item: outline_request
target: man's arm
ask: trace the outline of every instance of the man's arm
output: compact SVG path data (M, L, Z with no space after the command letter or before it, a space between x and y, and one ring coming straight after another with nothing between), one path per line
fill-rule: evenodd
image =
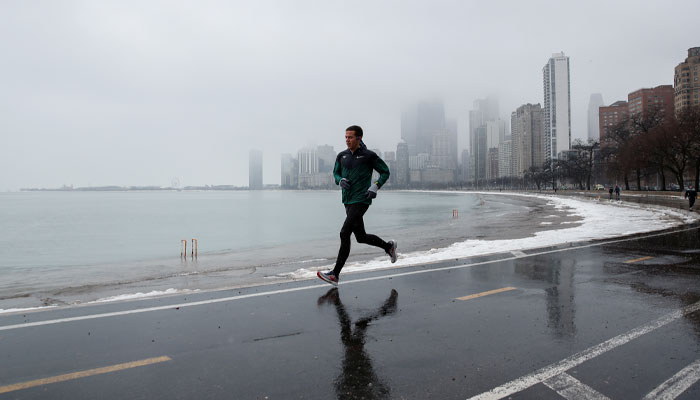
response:
M377 156L373 164L373 169L377 171L380 175L376 183L381 188L386 182L389 178L390 174L390 171L386 163L382 159Z
M338 185L343 178L342 177L342 169L341 164L337 156L334 166L333 173L336 185Z

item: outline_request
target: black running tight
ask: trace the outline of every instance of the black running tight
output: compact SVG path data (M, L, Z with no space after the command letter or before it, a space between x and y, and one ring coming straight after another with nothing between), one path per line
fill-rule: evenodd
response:
M363 243L382 248L387 252L391 245L375 235L367 234L364 227L363 217L370 206L367 204L358 203L354 204L345 205L346 211L346 218L340 233L341 244L336 263L333 272L338 277L349 255L351 246L351 234L354 234L358 243Z

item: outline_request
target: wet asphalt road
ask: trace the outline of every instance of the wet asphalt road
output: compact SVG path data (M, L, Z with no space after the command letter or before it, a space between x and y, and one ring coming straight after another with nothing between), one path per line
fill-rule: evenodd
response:
M681 392L677 399L700 399L700 229L694 228L673 233L619 241L543 249L369 273L344 275L337 291L318 281L308 281L122 303L68 308L0 317L0 399L298 399L465 399L475 396L549 399L594 396L589 398L636 399L652 394ZM681 371L676 380L666 381Z

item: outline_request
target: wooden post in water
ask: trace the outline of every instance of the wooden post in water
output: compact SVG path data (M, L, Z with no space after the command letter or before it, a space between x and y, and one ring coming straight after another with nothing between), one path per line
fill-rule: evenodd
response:
M186 239L182 239L181 242L181 257L183 257L183 255L186 259L187 247L187 241ZM183 249L182 244L183 246L184 244L184 252Z
M192 251L191 249L192 254L192 258L197 258L198 248L198 240L194 238L192 238Z

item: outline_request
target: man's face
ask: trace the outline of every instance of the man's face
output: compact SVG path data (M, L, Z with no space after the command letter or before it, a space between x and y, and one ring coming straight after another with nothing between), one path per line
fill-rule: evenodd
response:
M345 139L347 147L352 151L356 150L358 147L359 149L361 137L357 136L356 135L354 131L346 131L345 135Z

